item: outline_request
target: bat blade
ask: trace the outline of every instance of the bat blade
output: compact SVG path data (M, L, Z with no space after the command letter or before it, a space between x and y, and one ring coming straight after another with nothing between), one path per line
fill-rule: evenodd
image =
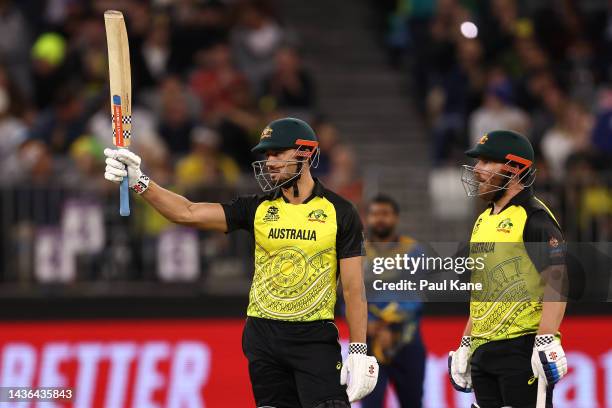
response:
M545 408L546 406L547 390L547 386L544 380L540 378L538 381L537 399L536 404L536 408Z
M108 10L104 14L108 51L111 114L112 122L113 145L124 149L130 146L132 128L131 107L131 74L128 36L123 15L120 11ZM126 176L120 186L120 215L125 216L130 215L128 182Z

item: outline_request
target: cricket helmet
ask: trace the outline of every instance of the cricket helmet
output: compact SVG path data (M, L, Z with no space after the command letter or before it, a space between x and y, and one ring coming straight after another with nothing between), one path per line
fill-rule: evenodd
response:
M255 178L263 191L271 191L282 186L294 186L294 193L297 193L296 184L305 166L317 168L320 151L315 133L307 123L300 119L287 117L273 121L264 128L261 134L260 141L251 151L262 154L268 151L279 151L291 149L296 149L292 157L287 160L260 160L252 163ZM269 164L282 164L281 177L274 179L269 169Z
M504 163L501 174L479 169L479 173L490 173L486 181L479 181L475 174L475 166L463 165L462 180L467 195L471 197L480 195L479 188L481 184L489 185L496 191L502 192L508 188L512 180L518 180L525 187L530 187L535 180L535 173L534 162L535 156L533 148L530 142L525 136L510 130L495 130L484 135L475 146L464 153L468 156L474 158L482 158L497 162ZM502 183L498 185L490 184L491 179L496 175L502 177Z

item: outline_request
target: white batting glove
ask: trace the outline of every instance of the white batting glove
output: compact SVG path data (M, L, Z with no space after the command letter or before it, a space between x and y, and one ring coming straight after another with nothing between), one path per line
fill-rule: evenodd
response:
M141 158L132 152L126 149L113 149L107 148L103 151L106 157L105 179L119 184L127 175L129 188L136 193L141 194L149 187L150 178L143 174L140 168Z
M468 393L472 392L472 386L470 362L470 352L471 336L463 336L459 348L455 351L449 351L448 364L449 376L452 386L458 391Z
M538 378L539 381L544 380L547 385L555 385L567 372L567 362L565 354L560 342L555 336L548 334L546 335L536 335L534 345L531 362L534 377Z
M341 385L346 385L350 375L350 381L348 381L347 393L350 403L362 399L372 391L376 385L379 369L377 360L373 357L367 355L367 345L363 343L349 343L349 354L342 367L340 381Z

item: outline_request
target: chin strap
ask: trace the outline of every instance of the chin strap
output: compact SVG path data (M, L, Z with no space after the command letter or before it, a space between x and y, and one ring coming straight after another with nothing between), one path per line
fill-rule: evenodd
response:
M298 182L301 176L302 167L304 163L300 161L297 165L297 176L288 183L287 184L287 188L293 188L293 197L295 198L299 197L299 191Z

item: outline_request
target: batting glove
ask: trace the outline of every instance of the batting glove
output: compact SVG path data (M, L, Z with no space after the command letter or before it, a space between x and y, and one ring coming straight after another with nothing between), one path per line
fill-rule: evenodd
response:
M534 377L538 378L539 381L544 380L547 385L555 385L567 372L567 362L565 354L560 342L555 336L549 334L545 335L536 335L534 345L531 361L532 368Z
M471 336L463 336L461 340L459 348L455 351L449 351L448 366L449 376L452 386L458 391L468 393L472 392L472 386L470 362L470 352Z
M350 402L358 401L370 393L376 386L379 369L377 360L373 357L367 355L367 345L363 343L349 343L349 354L342 367L340 381L341 385L346 385L350 375L350 380L347 387L347 394Z
M108 148L103 151L106 157L105 179L119 184L127 175L129 188L136 193L141 194L149 187L150 178L143 174L140 168L141 158L132 152L126 149L111 149Z

